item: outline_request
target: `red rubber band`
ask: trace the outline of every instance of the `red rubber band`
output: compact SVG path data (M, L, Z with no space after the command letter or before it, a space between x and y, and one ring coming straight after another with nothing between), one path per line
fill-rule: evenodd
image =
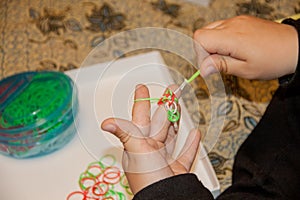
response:
M104 182L97 182L92 188L92 193L97 196L101 196L105 195L108 191L109 190L109 186ZM99 193L98 191L98 193L95 191L99 190L101 192ZM103 187L104 186L106 187Z

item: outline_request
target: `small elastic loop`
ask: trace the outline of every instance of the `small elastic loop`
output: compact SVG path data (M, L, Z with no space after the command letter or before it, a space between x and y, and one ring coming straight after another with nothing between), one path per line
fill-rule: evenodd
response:
M167 102L165 105L166 109L172 113L173 114L175 114L176 113L178 108L176 103L174 102L172 102L170 106Z
M180 117L180 114L177 110L175 114L171 113L173 112L169 110L168 113L168 120L173 123L178 121Z

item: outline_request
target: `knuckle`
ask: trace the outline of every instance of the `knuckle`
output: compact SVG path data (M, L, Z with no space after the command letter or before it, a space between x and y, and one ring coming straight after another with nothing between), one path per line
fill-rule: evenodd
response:
M200 36L202 31L200 30L202 29L196 29L198 30L194 31L193 36L193 38L197 40L199 38L199 34Z
M228 67L226 59L225 59L222 55L219 60L219 66L218 64L219 71L221 71L227 74L228 72Z

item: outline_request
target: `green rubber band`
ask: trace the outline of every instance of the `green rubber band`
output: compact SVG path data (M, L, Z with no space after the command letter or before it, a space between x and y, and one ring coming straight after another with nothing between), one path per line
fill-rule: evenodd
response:
M140 99L135 99L134 102L147 101L151 101L149 102L154 103L160 100L160 98L138 98Z
M114 166L116 164L116 160L115 156L112 155L112 154L108 154L100 158L98 162L99 162L100 166L103 168ZM110 159L112 163L107 164L103 163L103 159L104 160L106 159Z
M180 117L180 114L177 110L176 113L171 112L173 111L168 110L168 119L170 122L174 122L173 123L178 121Z
M2 127L8 128L13 127L24 126L32 124L39 120L47 118L51 114L64 104L63 103L68 97L67 91L71 90L68 84L68 80L63 77L58 77L61 79L59 81L53 78L51 74L38 74L33 77L32 81L24 91L18 96L4 109L0 119L0 123ZM40 81L42 78L46 79L42 85ZM66 90L62 90L62 88L66 88Z
M81 173L79 177L78 183L81 190L86 190L86 188L82 182L81 183L81 179L82 179L89 176L86 175L86 173Z

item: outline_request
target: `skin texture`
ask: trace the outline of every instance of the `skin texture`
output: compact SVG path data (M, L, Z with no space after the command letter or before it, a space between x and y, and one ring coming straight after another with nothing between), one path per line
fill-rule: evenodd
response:
M134 194L135 194L143 188L153 183L165 178L179 174L189 172L198 150L200 139L200 132L197 130L192 130L189 134L188 138L179 156L175 159L171 156L174 150L177 132L173 124L167 120L167 113L164 106L159 106L151 118L149 101L139 101L134 103L132 113L132 120L130 121L114 118L109 118L102 122L101 127L104 131L107 131L119 138L124 147L123 163L123 167L131 189ZM144 98L149 98L149 92L147 87L143 85L137 85L135 92L135 99ZM174 92L176 88L174 85L170 87Z
M298 40L297 31L291 26L261 19L249 16L239 16L233 18L214 22L201 29L197 30L194 34L194 39L210 54L199 67L202 76L207 76L218 71L248 79L258 79L265 80L277 78L294 72L297 64L298 56Z

